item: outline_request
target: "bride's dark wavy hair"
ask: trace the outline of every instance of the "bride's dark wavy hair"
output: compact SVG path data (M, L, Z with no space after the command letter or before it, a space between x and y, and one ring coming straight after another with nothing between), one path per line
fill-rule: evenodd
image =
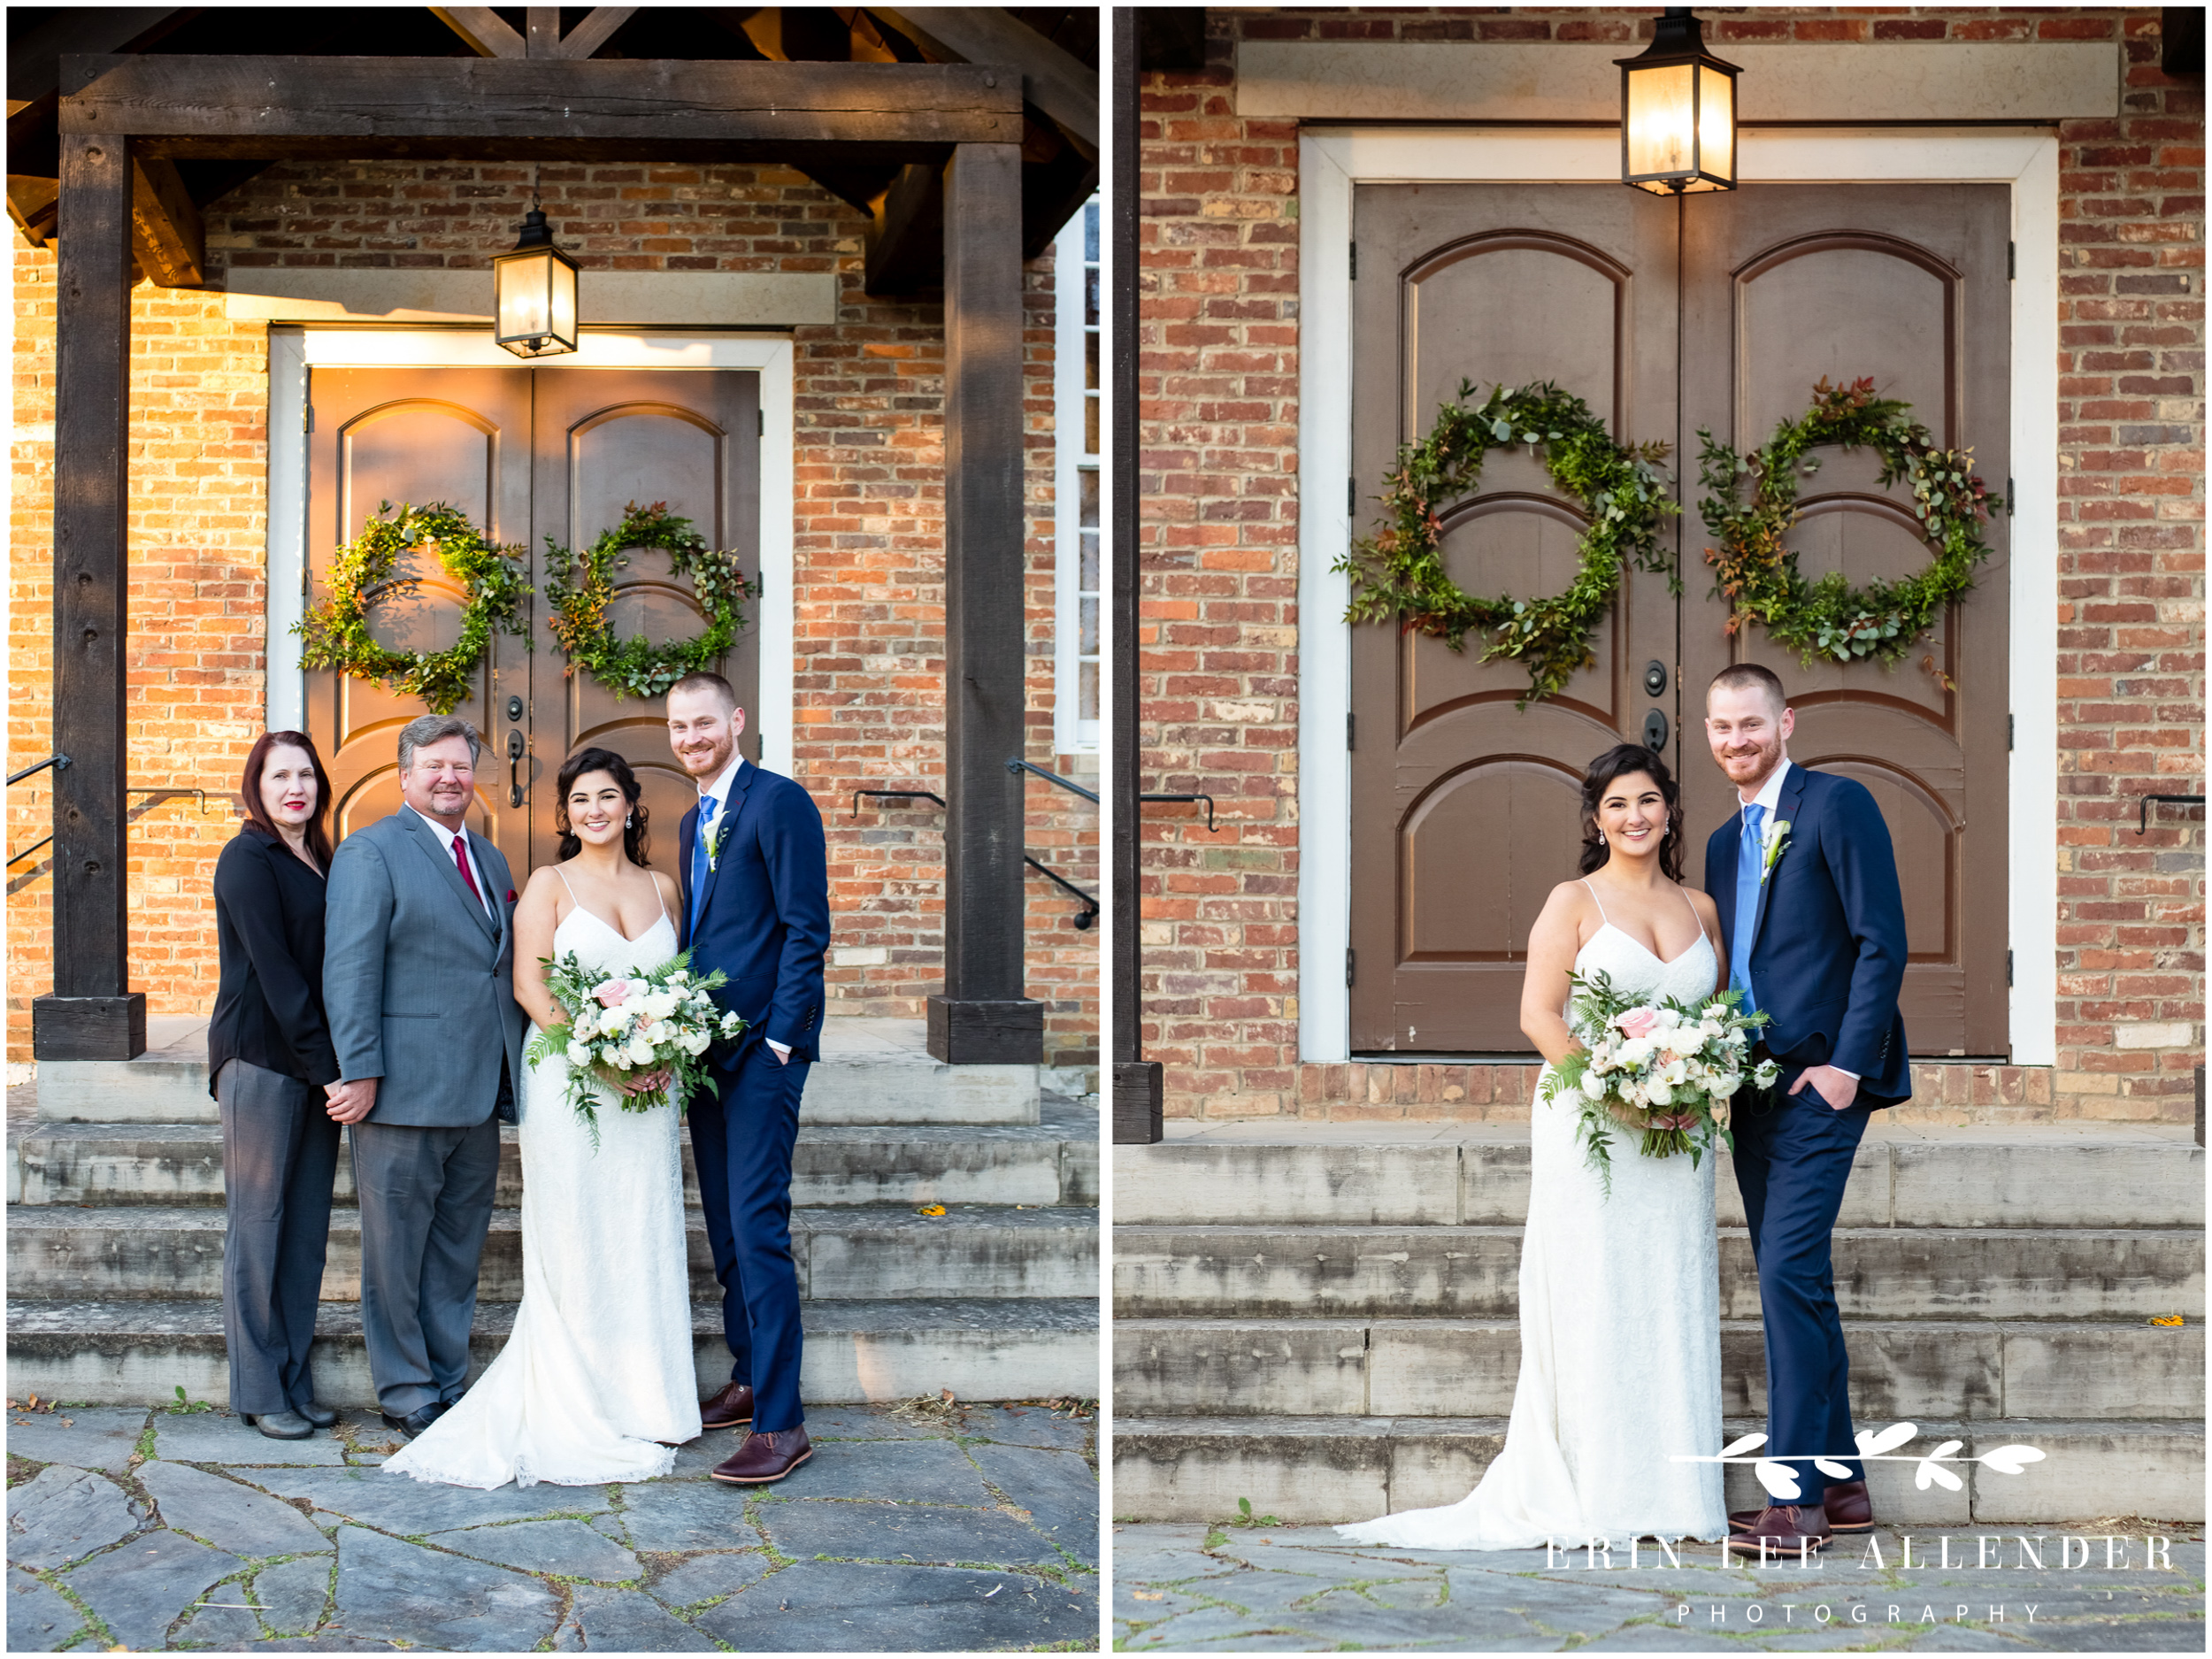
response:
M1579 864L1580 874L1586 876L1608 864L1610 854L1597 828L1596 811L1607 791L1622 777L1640 773L1649 776L1660 790L1668 816L1659 855L1663 873L1679 884L1683 879L1683 840L1679 791L1662 756L1639 744L1623 743L1606 751L1590 764L1582 784L1581 803L1583 842Z
M578 856L583 843L572 829L568 815L568 796L578 778L595 772L605 772L612 777L630 804L624 837L624 850L630 862L649 869L648 823L649 813L641 800L641 788L629 763L623 757L606 749L595 747L577 751L564 763L557 774L555 825L562 838L557 857L563 862Z

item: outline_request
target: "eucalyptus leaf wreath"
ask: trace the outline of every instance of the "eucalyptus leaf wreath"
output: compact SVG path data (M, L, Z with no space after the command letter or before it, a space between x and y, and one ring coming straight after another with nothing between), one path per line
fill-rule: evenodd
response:
M2006 505L1972 471L1972 449L1939 449L1904 402L1877 397L1870 378L1832 387L1824 376L1815 387L1807 414L1780 422L1767 442L1746 457L1701 428L1701 517L1720 545L1705 551L1717 573L1716 594L1730 601L1729 634L1755 620L1804 661L1901 660L1947 604L1970 589L1973 569L1993 551L1983 538L1982 523ZM1783 539L1799 520L1798 480L1818 468L1808 451L1822 444L1873 450L1881 459L1881 484L1907 480L1922 536L1936 552L1928 569L1902 580L1853 588L1840 572L1809 582ZM1741 499L1746 479L1753 483L1751 500Z
M329 598L312 607L291 631L303 639L302 667L334 670L383 685L396 694L418 697L435 713L446 714L475 692L474 673L495 629L521 637L530 648L521 606L530 592L522 562L523 547L490 544L458 510L445 503L394 507L386 500L354 541L339 548L328 579ZM392 577L399 555L419 547L432 547L442 566L466 591L459 641L442 652L390 650L372 638L367 623L370 604L381 598L403 596L420 588L419 579Z
M1547 381L1511 389L1500 385L1478 407L1473 382L1463 381L1454 400L1443 403L1427 437L1402 448L1382 496L1389 523L1374 536L1357 540L1333 568L1352 578L1348 622L1397 620L1402 629L1432 635L1460 652L1470 632L1487 635L1480 661L1517 657L1529 672L1529 688L1516 706L1552 696L1580 669L1595 660L1590 636L1616 595L1626 564L1666 575L1678 592L1672 558L1656 537L1663 518L1681 510L1666 495L1665 443L1620 444L1582 400ZM1521 444L1540 455L1553 481L1579 503L1587 518L1575 580L1561 594L1531 598L1471 596L1453 582L1443 566L1441 509L1475 491L1487 451Z
M631 501L619 525L603 533L580 557L547 537L551 569L561 573L548 580L549 628L569 656L569 674L582 667L618 695L659 696L687 673L705 669L731 649L746 621L740 604L758 593L757 584L743 578L734 552L711 549L687 518L670 514L664 501L641 508ZM627 550L643 547L665 551L676 576L688 576L710 626L700 634L657 645L641 635L618 641L607 618L616 570L627 565Z

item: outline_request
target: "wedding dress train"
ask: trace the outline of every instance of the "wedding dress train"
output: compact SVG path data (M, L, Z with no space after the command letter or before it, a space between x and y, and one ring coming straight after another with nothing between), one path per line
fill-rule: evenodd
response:
M693 1347L678 1111L666 1103L639 1113L603 1102L597 1112L600 1145L564 1098L569 1064L557 1055L528 1070L518 1128L524 1181L520 1216L525 1291L508 1343L481 1377L449 1411L382 1466L423 1481L472 1487L641 1481L669 1472L679 1444L702 1432ZM579 904L555 931L554 949L610 973L648 971L676 954L676 932L665 914L635 941Z
M1532 1108L1531 1189L1517 1281L1521 1359L1505 1446L1472 1493L1455 1505L1407 1511L1335 1530L1354 1542L1432 1549L1507 1549L1603 1541L1617 1549L1643 1536L1716 1541L1727 1535L1720 1464L1670 1462L1671 1454L1716 1455L1722 1442L1714 1157L1643 1157L1632 1134L1614 1137L1609 1199L1576 1135L1573 1108L1539 1101ZM1617 989L1651 997L1706 998L1717 984L1718 958L1707 937L1670 964L1608 922L1577 954L1577 973L1607 972Z

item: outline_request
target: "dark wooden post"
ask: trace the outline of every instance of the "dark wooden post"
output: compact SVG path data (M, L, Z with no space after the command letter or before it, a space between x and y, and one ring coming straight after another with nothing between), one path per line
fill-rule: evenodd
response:
M1005 763L1025 754L1023 343L1020 150L1014 143L960 143L945 174L944 271L946 351L946 928L944 993L928 1002L927 1047L938 1060L958 1064L1039 1064L1042 1058L1042 1004L1024 995L1024 781Z
M1112 526L1109 542L1112 628L1110 798L1113 803L1110 950L1112 1091L1112 1140L1117 1143L1152 1143L1163 1138L1163 1076L1160 1064L1143 1060L1141 1035L1141 788L1139 677L1139 582L1137 425L1139 104L1138 10L1125 5L1112 11L1114 132L1110 161L1112 239Z
M54 780L53 994L34 1000L34 1056L39 1060L128 1060L145 1048L145 999L127 985L124 722L132 176L126 135L65 134L61 139L58 208L54 547L53 739L72 764Z

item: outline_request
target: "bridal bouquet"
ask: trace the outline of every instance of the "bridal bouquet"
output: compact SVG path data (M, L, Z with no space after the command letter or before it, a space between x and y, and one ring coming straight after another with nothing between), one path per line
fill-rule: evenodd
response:
M1588 977L1571 973L1570 1023L1586 1045L1553 1066L1542 1098L1571 1097L1578 1114L1578 1133L1610 1194L1612 1128L1617 1125L1640 1132L1641 1154L1661 1158L1687 1151L1694 1164L1717 1141L1733 1149L1729 1128L1730 1098L1747 1079L1759 1087L1771 1087L1779 1072L1771 1058L1749 1066L1750 1033L1769 1019L1764 1013L1740 1013L1741 993L1732 990L1701 1002L1642 1000L1617 991L1601 971Z
M739 1015L718 1009L710 994L727 981L719 969L702 978L689 972L687 951L645 972L621 975L587 966L572 953L544 960L550 994L570 1019L538 1032L526 1052L532 1068L556 1055L570 1063L565 1099L590 1127L595 1148L598 1143L596 1102L605 1097L625 1110L647 1111L664 1098L673 1099L680 1111L695 1087L712 1084L703 1057L714 1041L736 1037L748 1024ZM625 1086L660 1071L669 1074L665 1089L631 1094Z

